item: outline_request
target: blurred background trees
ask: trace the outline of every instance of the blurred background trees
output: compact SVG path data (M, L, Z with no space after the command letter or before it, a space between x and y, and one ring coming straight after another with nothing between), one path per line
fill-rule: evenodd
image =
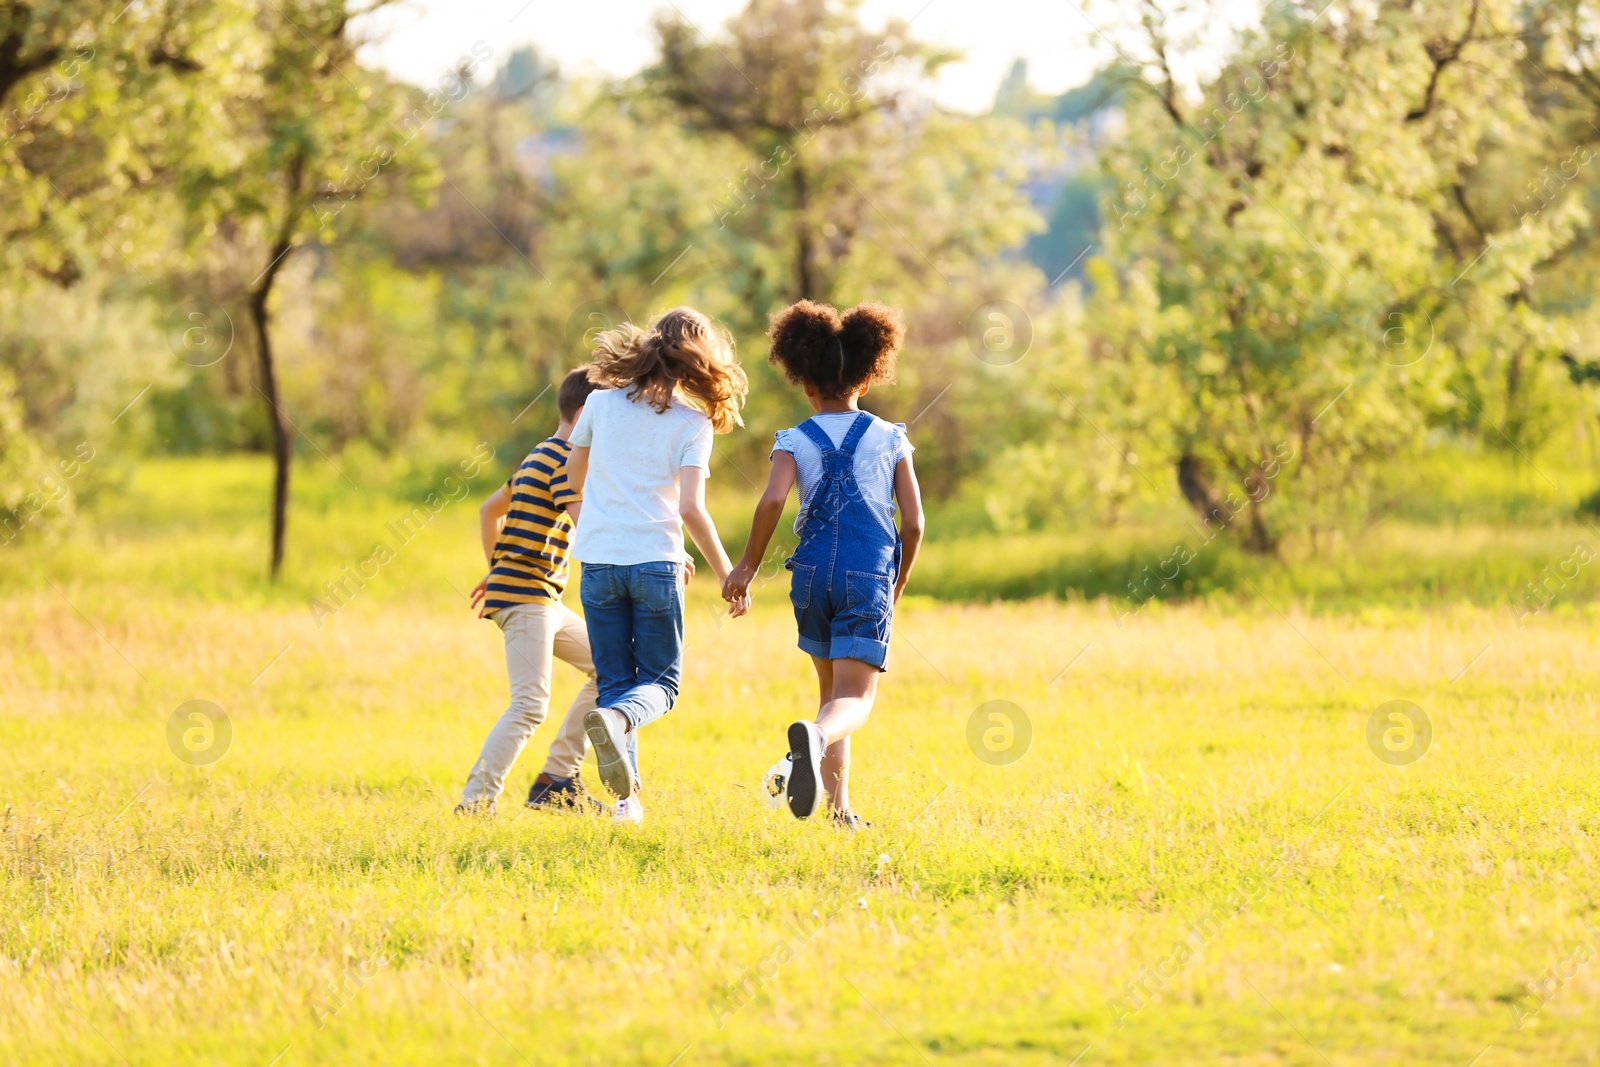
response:
M1577 0L1269 4L1211 73L1191 84L1174 79L1172 58L1191 44L1155 4L1104 23L1119 58L1065 95L1037 93L1019 62L984 115L953 114L931 103L930 81L953 56L900 24L866 25L853 5L825 0L757 0L709 38L666 8L654 61L629 80L572 79L532 47L499 56L483 41L442 62L437 86L405 86L359 60L365 6L337 0L160 0L138 3L0 2L0 227L0 510L43 532L66 511L31 508L39 473L89 440L98 457L73 489L90 491L140 454L255 450L276 456L274 568L283 553L292 460L332 465L352 485L456 459L487 439L507 462L553 424L552 382L584 357L595 330L687 301L728 323L753 374L748 432L718 442L724 479L759 484L772 430L806 413L802 399L764 364L766 316L801 295L845 305L871 298L904 307L910 329L898 387L872 392L868 407L912 425L926 486L953 528L1011 533L1187 512L1195 528L1269 555L1395 508L1385 474L1443 450L1596 467L1593 207L1600 78L1593 5Z

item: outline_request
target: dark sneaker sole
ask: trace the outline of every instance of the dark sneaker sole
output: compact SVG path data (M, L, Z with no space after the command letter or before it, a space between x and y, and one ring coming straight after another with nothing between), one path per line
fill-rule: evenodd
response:
M632 771L625 754L615 741L599 708L586 713L584 721L587 735L595 751L599 775L606 788L620 799L629 799L634 793L634 783Z
M804 722L795 722L787 729L792 767L786 786L786 798L790 811L797 818L806 819L815 813L822 790L820 763L822 754L815 732Z

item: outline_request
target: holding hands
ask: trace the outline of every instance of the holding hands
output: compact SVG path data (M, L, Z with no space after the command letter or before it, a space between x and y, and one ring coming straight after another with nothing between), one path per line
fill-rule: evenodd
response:
M729 583L733 582L733 577L737 572L737 568L729 574L723 585L723 598L730 603L729 613L731 617L738 617L747 613L750 606L750 598L747 591L742 591L736 596L729 595ZM685 585L695 573L695 565L692 558L687 558L685 562Z
M729 573L722 586L722 596L730 605L730 614L735 618L748 612L751 601L749 586L755 575L755 566L746 561L741 561Z

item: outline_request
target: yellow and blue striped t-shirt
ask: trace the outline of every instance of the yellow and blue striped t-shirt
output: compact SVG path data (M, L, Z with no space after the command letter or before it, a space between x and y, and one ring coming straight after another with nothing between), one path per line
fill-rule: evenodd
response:
M538 601L560 600L569 574L569 546L573 523L565 507L582 499L572 491L567 480L566 463L572 447L567 441L552 436L535 447L505 485L512 500L494 550L484 607L487 615L506 607Z

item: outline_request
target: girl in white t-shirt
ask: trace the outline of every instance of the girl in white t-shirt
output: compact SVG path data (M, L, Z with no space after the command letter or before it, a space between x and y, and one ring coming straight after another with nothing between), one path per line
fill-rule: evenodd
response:
M589 378L602 388L590 396L573 431L566 474L582 501L571 552L582 564L581 593L596 672L599 706L585 716L586 731L596 751L600 779L618 798L616 818L637 823L640 819L637 730L671 710L678 695L683 644L684 584L690 571L682 537L685 529L722 582L732 569L703 498L713 436L743 424L739 412L749 385L726 332L697 310L682 306L662 315L648 332L629 324L600 334ZM730 612L737 617L748 609L748 596L734 600Z

